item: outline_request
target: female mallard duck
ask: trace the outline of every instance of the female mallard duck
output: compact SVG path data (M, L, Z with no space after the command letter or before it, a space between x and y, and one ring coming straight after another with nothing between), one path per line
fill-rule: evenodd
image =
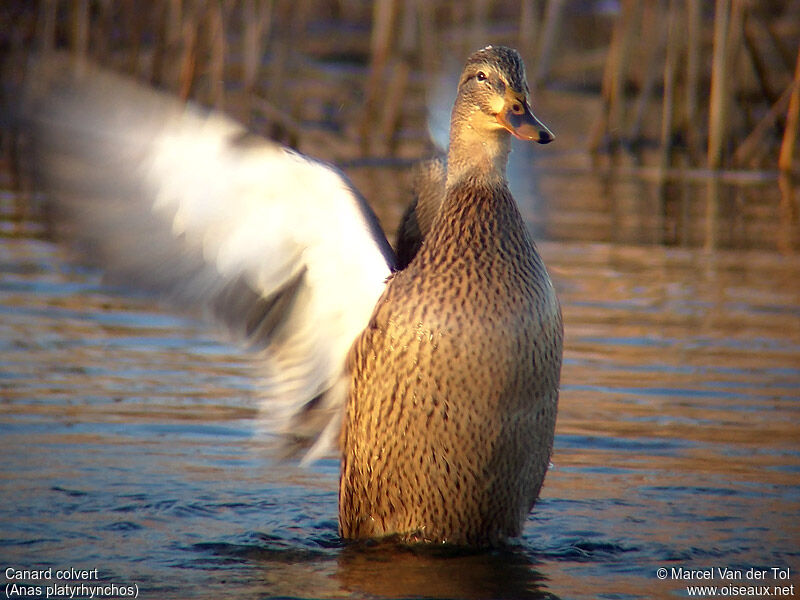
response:
M311 459L338 443L342 459L339 517L341 534L347 539L398 535L404 539L475 545L493 544L518 533L537 496L548 465L553 440L562 350L562 322L553 287L506 184L505 171L511 135L546 144L553 136L531 113L523 64L515 50L490 46L471 55L462 74L453 113L444 187L425 226L425 240L406 268L396 272L396 258L368 206L336 170L246 132L241 125L86 64L72 69L65 58L53 58L34 65L21 109L33 142L33 157L41 182L56 199L73 238L88 243L92 257L125 283L162 292L182 308L203 308L259 352L266 420L278 424Z

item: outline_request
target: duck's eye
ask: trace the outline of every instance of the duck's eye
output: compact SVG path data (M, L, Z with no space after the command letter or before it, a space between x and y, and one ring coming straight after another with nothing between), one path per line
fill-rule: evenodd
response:
M483 71L479 71L476 76L477 80L482 82L487 80L487 76Z
M513 113L518 115L523 113L523 109L521 104L515 102L512 106L512 111Z

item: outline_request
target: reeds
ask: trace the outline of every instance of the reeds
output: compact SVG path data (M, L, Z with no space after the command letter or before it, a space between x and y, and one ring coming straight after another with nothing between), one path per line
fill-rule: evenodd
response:
M451 3L444 0L377 0L373 3L322 0L156 0L145 4L128 0L40 0L34 4L19 0L11 15L35 13L35 26L27 36L15 30L14 40L23 39L29 51L65 47L212 106L222 107L285 142L321 144L341 160L420 155L426 152L423 93L439 69L451 67L445 56L461 60L472 48L490 42L517 45L528 63L532 87L554 90L597 90L598 115L585 143L598 156L621 149L641 153L640 163L668 170L683 165L695 169L767 169L798 172L796 145L800 99L800 1L715 0L714 5L700 0L622 0L617 14L593 13L601 5L563 0L472 0ZM339 60L354 66L345 72L328 67Z
M590 148L596 153L645 144L649 135L642 123L656 121L654 96L661 95L659 150L657 163L665 169L674 164L674 151L685 153L691 166L711 169L770 168L791 171L795 166L791 149L797 128L791 107L783 114L794 95L796 76L782 56L789 48L794 54L800 43L800 5L796 2L778 3L741 0L716 0L713 6L698 0L680 0L641 2L625 0L614 23L602 81L602 109L590 138ZM637 65L647 65L643 72ZM657 73L664 73L659 83ZM777 161L779 144L781 160Z
M800 48L798 48L798 52L793 80L791 86L787 90L791 89L786 120L786 125L781 145L779 159L779 167L781 171L788 172L792 170L795 142L798 131L798 125L800 109Z

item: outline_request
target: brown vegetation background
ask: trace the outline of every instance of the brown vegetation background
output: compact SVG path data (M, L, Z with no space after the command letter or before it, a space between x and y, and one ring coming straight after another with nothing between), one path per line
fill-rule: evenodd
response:
M756 214L780 214L781 249L794 248L800 211L795 180L800 171L797 142L800 101L800 0L452 0L150 0L12 0L0 4L0 49L13 56L58 49L82 55L179 95L228 112L262 134L342 167L375 208L389 233L396 225L409 198L411 164L436 152L429 133L430 110L447 116L460 66L469 53L490 43L517 47L526 61L535 112L556 134L556 142L535 155L547 170L563 173L613 173L662 185L670 182L709 183L713 209L681 208L683 215L701 211L697 226L711 214L728 214L719 206L716 181L741 185L733 209L743 223ZM594 233L582 212L579 226L548 225L551 234L569 239ZM660 192L653 204L643 198L639 212L661 215L667 209ZM620 239L619 225L612 225L592 239ZM628 200L618 197L612 214L625 214ZM584 193L586 204L603 201L600 192ZM764 184L780 189L780 201L762 191ZM563 199L572 193L562 185L555 193ZM719 235L705 236L704 244L716 245ZM25 62L14 60L19 78ZM670 227L656 225L654 231L671 231ZM655 237L673 240L669 232Z

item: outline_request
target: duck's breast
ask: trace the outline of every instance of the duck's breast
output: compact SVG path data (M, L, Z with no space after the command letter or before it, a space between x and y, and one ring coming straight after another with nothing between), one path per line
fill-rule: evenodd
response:
M394 275L370 322L351 353L353 379L346 420L340 509L344 536L360 537L416 531L421 538L469 543L493 542L516 533L539 492L552 447L561 360L562 330L559 306L544 266L523 228L519 236L506 235L496 244L462 244L460 248L424 248L407 270Z

